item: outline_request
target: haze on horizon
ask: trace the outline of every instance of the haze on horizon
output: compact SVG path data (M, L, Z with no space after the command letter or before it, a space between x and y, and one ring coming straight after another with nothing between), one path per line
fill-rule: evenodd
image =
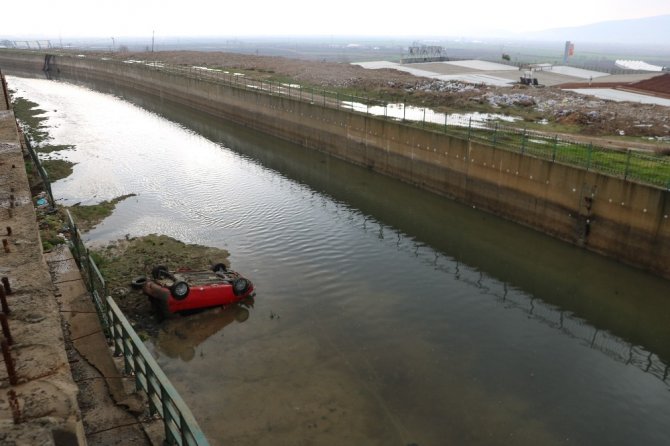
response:
M641 0L635 3L628 0L564 0L560 2L533 2L526 0L478 0L456 4L439 0L426 0L418 4L404 3L389 6L389 2L340 0L335 4L307 2L303 0L239 2L225 2L207 0L175 1L140 1L118 0L114 2L92 2L88 0L64 0L57 2L42 0L14 1L3 4L3 16L14 20L4 20L0 29L0 38L39 38L51 39L73 37L131 37L150 36L154 31L157 38L173 36L187 37L216 36L226 37L265 36L474 36L491 37L583 25L605 21L630 19L670 14L670 2L666 0Z

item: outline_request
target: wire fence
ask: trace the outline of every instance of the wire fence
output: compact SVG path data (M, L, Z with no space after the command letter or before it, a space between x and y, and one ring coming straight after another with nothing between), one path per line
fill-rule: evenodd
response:
M175 66L157 62L108 60L105 62L138 66L151 70L157 70L197 79L225 84L230 87L255 91L265 94L284 97L325 107L336 108L398 122L470 140L474 140L503 149L608 175L655 186L670 190L670 157L662 154L639 149L618 150L580 142L512 125L513 118L476 113L467 115L455 113L440 113L426 107L418 107L400 103L391 103L377 99L291 83L253 79L244 74L226 70L192 66Z

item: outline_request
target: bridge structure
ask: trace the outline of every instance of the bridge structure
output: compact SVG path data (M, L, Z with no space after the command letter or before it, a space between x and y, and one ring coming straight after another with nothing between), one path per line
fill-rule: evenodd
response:
M20 49L37 49L37 50L54 48L51 42L49 39L37 39L35 40L6 40L0 41L0 48L2 47Z

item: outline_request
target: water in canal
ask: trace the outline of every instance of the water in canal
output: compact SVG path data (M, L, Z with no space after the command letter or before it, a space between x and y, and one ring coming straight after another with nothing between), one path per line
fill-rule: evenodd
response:
M252 278L259 293L248 321L238 322L233 312L205 313L169 323L149 345L214 444L255 445L597 445L670 445L670 283L557 241L530 230L317 153L135 94L116 97L64 83L11 77L8 84L46 110L54 143L77 145L61 155L77 163L72 176L54 184L54 193L64 204L91 203L129 193L138 195L120 203L113 215L87 236L95 243L158 232L189 242L227 248L233 268Z

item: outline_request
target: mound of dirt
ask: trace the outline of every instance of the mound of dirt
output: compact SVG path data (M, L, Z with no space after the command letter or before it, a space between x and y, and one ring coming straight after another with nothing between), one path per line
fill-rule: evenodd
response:
M108 291L139 334L156 335L160 324L146 296L141 291L132 288L131 283L133 279L142 276L149 276L152 268L157 265L164 265L170 269L187 268L195 270L208 269L213 265L219 263L229 264L228 259L229 253L221 249L192 244L187 244L167 236L153 234L147 236L118 241L92 251L93 256L107 284Z

